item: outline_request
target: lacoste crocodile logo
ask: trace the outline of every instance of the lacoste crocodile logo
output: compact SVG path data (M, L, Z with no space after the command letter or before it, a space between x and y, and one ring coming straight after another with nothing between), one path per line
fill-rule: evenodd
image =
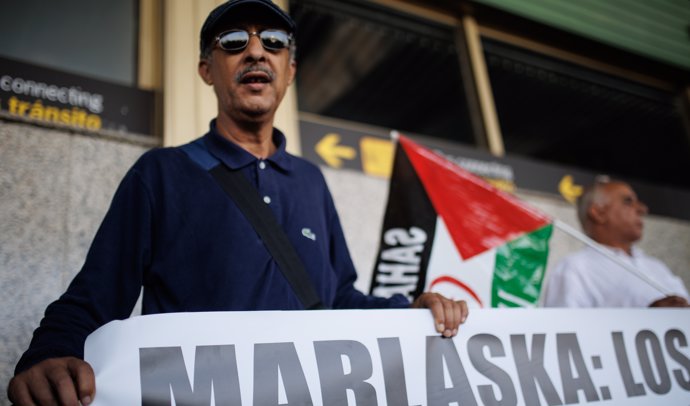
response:
M302 235L305 237L310 239L314 241L316 240L316 235L309 229L311 228L303 228L302 231Z

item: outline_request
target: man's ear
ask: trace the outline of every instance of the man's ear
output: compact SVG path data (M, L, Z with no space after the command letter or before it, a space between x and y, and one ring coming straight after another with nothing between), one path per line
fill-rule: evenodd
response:
M207 58L203 58L199 60L198 67L198 72L203 81L208 85L212 85L213 83L212 76L210 70L210 64Z
M597 224L602 224L606 222L607 218L606 214L607 210L606 205L592 204L589 208L587 212L589 218L592 223Z

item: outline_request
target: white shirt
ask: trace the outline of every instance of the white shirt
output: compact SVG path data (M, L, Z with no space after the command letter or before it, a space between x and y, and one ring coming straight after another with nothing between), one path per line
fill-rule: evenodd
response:
M666 296L620 265L590 247L585 248L560 260L548 276L546 290L543 300L543 307L647 307L653 302ZM621 260L631 265L667 290L671 294L688 298L688 293L681 279L672 273L666 265L656 258L645 255L640 248L632 247L632 256L626 254L623 250L602 246Z

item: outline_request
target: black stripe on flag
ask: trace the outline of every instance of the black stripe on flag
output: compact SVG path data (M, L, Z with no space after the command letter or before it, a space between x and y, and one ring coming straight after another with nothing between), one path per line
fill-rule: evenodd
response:
M378 255L372 278L370 293L377 296L388 297L399 293L413 300L423 293L428 265L434 236L437 214L423 186L423 185L402 146L399 142L396 148L392 173L390 181L388 201L383 223Z

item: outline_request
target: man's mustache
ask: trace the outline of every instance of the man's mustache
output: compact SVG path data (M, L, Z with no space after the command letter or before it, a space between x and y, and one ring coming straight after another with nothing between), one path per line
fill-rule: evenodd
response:
M242 79L246 74L256 72L260 72L265 73L269 78L272 82L275 78L275 73L269 68L265 66L259 65L250 65L241 70L237 75L235 79L237 83L241 83Z

